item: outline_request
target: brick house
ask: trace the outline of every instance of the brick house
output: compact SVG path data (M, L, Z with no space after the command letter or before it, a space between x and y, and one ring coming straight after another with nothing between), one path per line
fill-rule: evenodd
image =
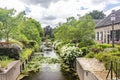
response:
M96 24L95 33L96 37L95 35L95 40L98 42L108 43L112 43L112 24L114 28L114 41L116 44L120 44L120 9L116 11L114 11L115 20L113 21L111 21L111 19L112 13L107 16L107 17Z

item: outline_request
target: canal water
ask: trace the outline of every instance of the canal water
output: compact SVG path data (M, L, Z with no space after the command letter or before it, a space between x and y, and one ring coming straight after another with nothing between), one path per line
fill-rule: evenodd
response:
M62 74L62 72L60 70L60 64L58 63L52 64L54 63L50 64L46 63L42 63L42 67L40 68L42 68L40 72L35 73L23 78L22 80L66 80ZM43 53L44 57L46 57L57 58L58 60L58 57L56 53L55 53L53 49L50 51L48 51L44 50ZM44 48L46 48L45 46ZM39 54L38 52L37 54Z

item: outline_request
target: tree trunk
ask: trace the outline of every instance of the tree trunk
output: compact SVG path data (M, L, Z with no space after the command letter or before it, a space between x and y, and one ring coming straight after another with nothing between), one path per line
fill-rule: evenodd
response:
M6 42L9 42L9 33L7 31L6 36Z

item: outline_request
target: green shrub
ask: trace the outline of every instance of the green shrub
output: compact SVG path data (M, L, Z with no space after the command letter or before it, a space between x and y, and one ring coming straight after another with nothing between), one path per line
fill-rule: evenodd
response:
M81 49L83 53L81 54L84 56L89 53L89 51L88 47L81 47L83 48L79 48Z
M33 47L35 46L36 42L37 41L34 41L30 40L29 43L30 46Z
M57 50L60 49L63 45L65 43L61 42L57 42L54 44L54 48Z
M40 47L39 44L36 44L34 47L35 52L39 52L40 51Z
M29 41L20 41L23 45L23 47L24 49L28 47Z
M104 63L105 66L107 70L110 69L110 64L112 60L114 64L113 65L113 71L116 72L115 70L116 66L116 61L119 62L120 62L120 46L118 45L115 46L115 48L111 48L111 44L97 44L89 47L90 49L89 48L90 52L91 53L89 53L84 57L89 58L95 58ZM118 65L118 73L120 77L120 65ZM95 54L96 53L98 54Z
M117 53L112 53L112 56L115 56L120 57L120 52L115 52Z
M120 45L116 45L115 48L119 49L117 50L120 51Z
M23 48L23 44L20 42L16 40L12 39L10 39L10 43L11 42L18 45Z
M82 42L80 42L78 46L78 47L82 48L80 47L86 47L88 45L86 43Z
M95 55L95 58L99 60L101 63L103 61L103 57L104 55L103 54L105 53L99 53Z
M117 48L113 48L111 52L114 53L118 52L118 49Z
M116 63L117 61L119 64L120 60L120 56L119 58L120 53L110 53L112 52L106 53L102 52L102 53L95 54L95 56L94 57L100 61L103 62L107 70L111 68L110 67L111 61L113 61L113 69L115 73L116 69L115 71L116 67ZM120 77L120 63L117 67L118 67L118 70L117 70Z
M21 41L21 42L24 46L22 47L27 48L33 48L36 44L37 42L33 40L28 40L30 41Z
M33 50L34 49L29 49L27 48L23 50L21 54L21 60L24 61L26 59L32 54Z
M73 43L67 43L67 46L75 46L75 44Z
M110 53L105 54L107 53L98 53L100 54L96 54L95 57L96 58L102 62L106 61L105 62L111 61L111 57Z
M98 44L98 46L100 46L102 48L109 48L113 45L109 44Z
M93 45L90 47L90 51L95 52L93 53L98 53L103 51L103 47L102 49L99 45Z
M89 53L84 57L89 58L94 58L95 54L92 52Z
M85 40L80 42L78 46L81 48L84 47L90 46L95 44L96 43L92 40L86 40L88 39Z
M10 48L0 48L0 55L3 56L7 56L11 58L13 58L17 60L21 59L20 58L20 51L21 51L17 46L13 46L13 49L12 47Z
M0 56L0 67L2 68L6 68L9 63L15 60L13 59L12 59L7 56Z
M55 41L53 44L54 48L57 52L60 56L62 46L66 44L63 42Z

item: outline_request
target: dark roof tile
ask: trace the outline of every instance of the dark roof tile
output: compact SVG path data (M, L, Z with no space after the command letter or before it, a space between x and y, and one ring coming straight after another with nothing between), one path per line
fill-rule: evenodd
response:
M104 27L112 24L111 18L111 14L109 15L101 21L96 24L96 28L100 27ZM114 22L114 24L120 23L120 9L116 11L115 12L115 18L116 18Z

